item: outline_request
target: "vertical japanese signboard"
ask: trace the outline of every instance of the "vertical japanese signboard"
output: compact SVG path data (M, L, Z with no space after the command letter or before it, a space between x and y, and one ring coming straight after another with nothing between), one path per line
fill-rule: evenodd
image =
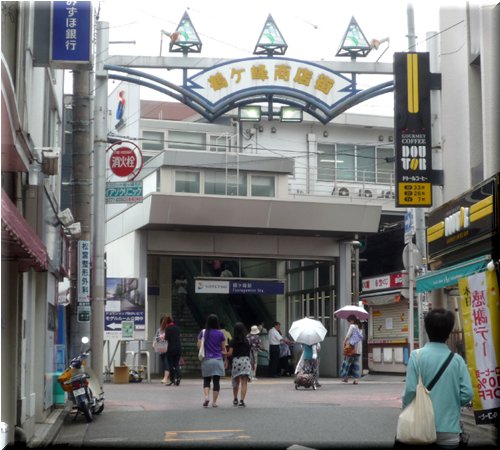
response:
M431 141L430 104L430 86L429 53L394 53L395 95L395 111L396 197L396 207L432 207L432 164Z
M500 369L499 365L500 357L500 310L498 306L499 291L496 271L484 271L459 280L459 288L462 304L462 310L464 326L464 334L467 363L473 386L473 407L476 424L486 424L497 423L500 410Z
M77 64L89 64L91 60L91 40L92 8L91 1L52 1L51 52L51 61L61 68L70 68Z
M78 240L78 264L77 287L77 322L90 322L90 260L91 256L90 241L84 240Z

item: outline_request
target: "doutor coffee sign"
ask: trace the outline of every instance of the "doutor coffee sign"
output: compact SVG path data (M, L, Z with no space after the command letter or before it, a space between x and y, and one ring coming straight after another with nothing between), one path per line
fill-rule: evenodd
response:
M429 53L394 53L395 92L395 118L396 192L396 206L405 207L427 207L432 206L432 164L431 141L430 104L430 86Z

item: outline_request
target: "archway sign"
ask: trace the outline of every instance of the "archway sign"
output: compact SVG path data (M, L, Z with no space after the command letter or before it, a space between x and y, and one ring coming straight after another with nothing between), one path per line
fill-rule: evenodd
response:
M271 105L275 103L298 108L325 124L348 109L373 97L390 92L395 88L392 80L362 91L356 88L356 73L392 74L392 64L382 63L361 63L353 61L356 56L366 56L374 46L368 43L356 21L352 18L341 48L340 56L350 56L352 61L348 63L335 63L341 70L332 69L332 63L306 61L283 57L288 46L270 14L253 53L261 56L232 60L187 57L189 53L200 53L202 44L186 12L174 33L163 33L171 37L170 52L184 52L184 58L110 56L103 69L110 71L109 78L138 84L161 92L187 105L209 121L213 121L227 112L245 105L263 103L268 105L267 115L270 121L275 114ZM138 70L139 66L143 68L183 69L183 84L178 86L168 81ZM188 70L198 70L188 78Z

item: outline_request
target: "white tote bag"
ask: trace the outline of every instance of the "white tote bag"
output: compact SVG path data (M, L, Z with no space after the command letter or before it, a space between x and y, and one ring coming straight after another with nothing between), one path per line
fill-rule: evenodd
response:
M434 411L432 402L429 392L423 384L419 365L419 379L417 384L415 397L409 405L403 410L399 416L397 425L396 440L405 444L421 445L434 443L437 438L435 426ZM417 364L419 359L419 351L418 353Z
M201 343L199 350L198 357L200 361L204 361L203 360L205 357L204 340L204 336L205 330L202 330L202 334Z

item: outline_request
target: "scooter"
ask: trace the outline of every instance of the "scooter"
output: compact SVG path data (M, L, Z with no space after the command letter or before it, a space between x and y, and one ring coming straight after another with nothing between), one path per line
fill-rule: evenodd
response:
M58 377L58 381L64 390L68 393L68 397L73 403L73 408L76 410L75 421L79 412L82 413L88 422L92 422L93 416L101 413L104 408L104 393L101 386L98 385L97 379L91 369L85 365L90 349L86 351L81 350L80 355L72 359L68 368ZM90 341L87 337L82 337L82 347Z

